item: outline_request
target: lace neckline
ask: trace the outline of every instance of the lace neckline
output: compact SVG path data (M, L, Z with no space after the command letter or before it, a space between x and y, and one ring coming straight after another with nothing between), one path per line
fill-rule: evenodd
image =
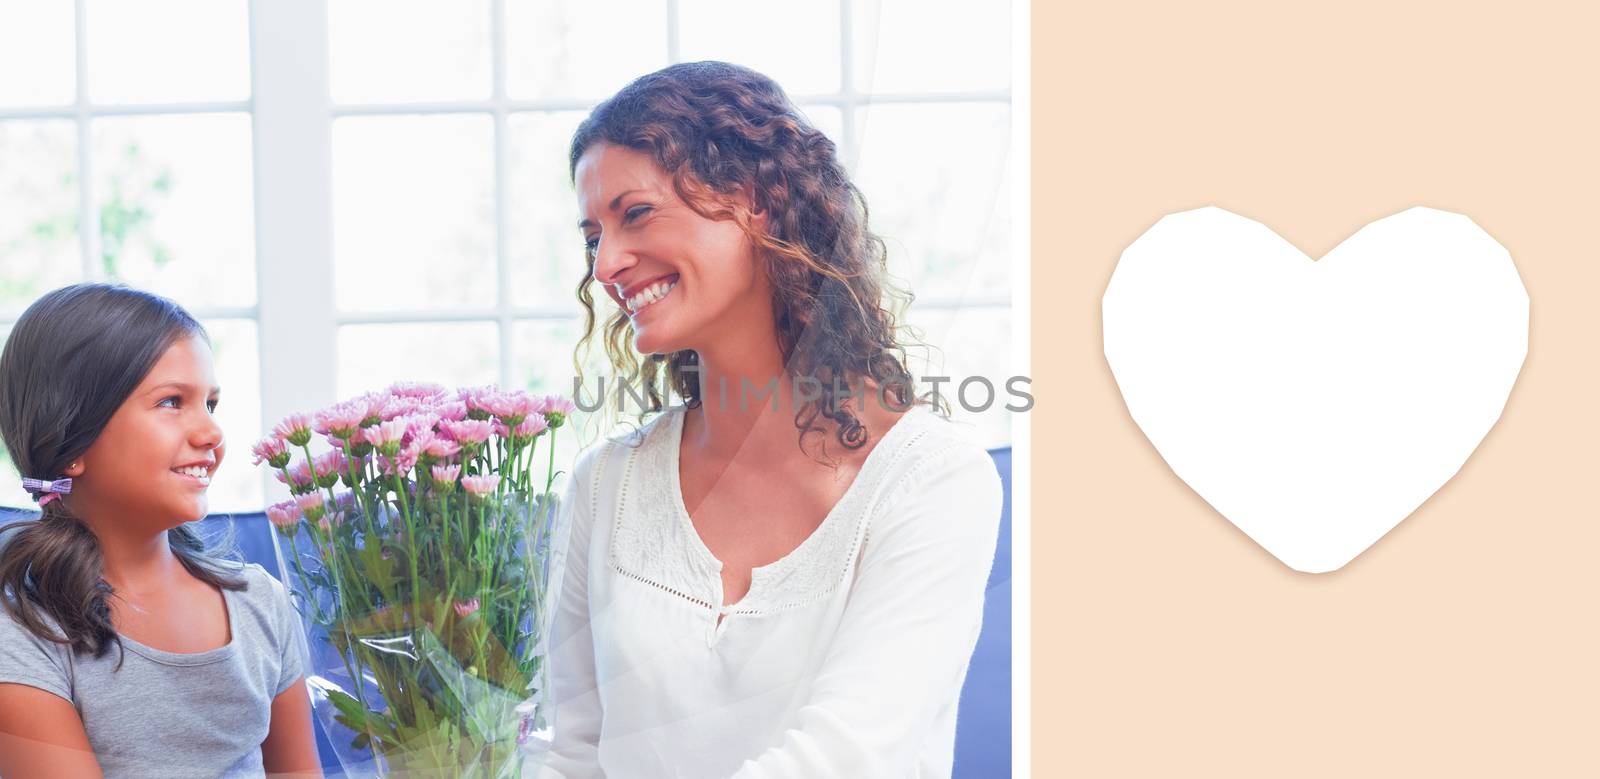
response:
M707 547L692 522L683 500L678 472L685 406L673 407L645 431L641 444L626 456L611 547L611 562L618 572L691 601L711 615L713 644L729 620L716 624L718 616L767 614L811 603L828 594L842 582L861 543L877 496L882 493L883 474L910 449L930 412L920 405L906 412L880 438L840 498L812 533L790 552L772 563L752 568L750 589L739 601L723 606L722 563Z

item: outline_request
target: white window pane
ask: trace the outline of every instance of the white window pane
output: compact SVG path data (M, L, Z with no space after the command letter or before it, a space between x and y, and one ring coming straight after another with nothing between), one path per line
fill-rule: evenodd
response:
M1005 169L1002 173L992 213L985 227L982 242L977 256L976 267L967 279L965 294L989 299L1002 298L1009 301L1011 297L1011 276L1012 260L1011 243L1012 227L1011 198L1011 179L1008 159L1001 163Z
M100 220L100 251L96 272L168 296L189 307L250 306L256 301L251 133L250 116L242 114L191 115L107 118L95 120L92 128L96 199Z
M958 309L919 309L913 305L907 322L922 332L916 340L933 348L913 342L907 348L919 398L937 389L939 395L947 399L953 419L972 425L980 442L987 448L1009 445L1011 441L1010 429L1013 413L1004 407L1026 405L1026 401L1008 389L1008 381L1015 372L1010 366L1011 312L1008 307L966 307ZM1014 389L1031 394L1031 385L1018 383ZM924 377L947 377L936 385Z
M1009 230L1001 208L1008 188L1006 170L1009 135L1009 107L1002 103L878 105L857 113L862 142L860 161L855 178L868 201L872 229L888 243L891 273L921 298L961 298L969 295L1002 296L1009 293Z
M329 46L331 95L339 103L486 99L492 94L489 0L329 0Z
M632 80L667 65L666 0L555 0L508 0L506 4L507 88L511 97L518 99L581 98L604 99Z
M78 197L75 125L70 121L16 121L0 121L0 311L17 314L41 294L80 279L82 270L78 233Z
M586 112L522 113L509 118L510 166L508 185L510 215L508 230L513 302L522 306L577 307L575 287L586 271L582 234L576 225L579 219L576 197L568 171L568 152L572 136Z
M683 61L721 60L750 67L775 80L790 95L839 92L841 82L839 3L829 2L794 2L790 0L681 0L679 4L680 32L680 56Z
M973 3L966 0L852 0L854 55L852 63L857 90L864 93L946 92L1007 89L1010 81L1010 2Z
M380 390L397 381L435 382L451 387L484 385L499 382L499 354L498 327L494 322L434 323L347 325L339 328L337 356L337 393L342 400L367 391Z
M556 393L571 397L575 380L574 351L583 333L581 306L573 302L574 316L565 320L520 320L513 325L511 367L514 384L537 393ZM584 358L585 398L592 398L597 376L608 372L603 351L599 344L605 320L614 308L597 304L596 337Z
M336 299L341 311L365 311L431 309L494 305L496 290L493 197L493 124L488 116L472 115L355 117L336 120L333 130L333 176Z
M577 317L571 320L517 321L512 336L512 385L540 394L557 394L573 398L575 372L573 362L574 349L582 333L582 319ZM597 441L601 432L598 419L590 420L591 413L579 410L572 425L561 429L556 438L556 469L569 471L582 448ZM590 349L584 368L583 396L587 405L593 405L593 397L599 376L605 375L608 392L612 384L601 352Z
M74 5L69 2L39 2L35 0L10 0L0 3L0 75L0 106L40 106L73 103L75 98L75 74Z
M246 0L86 0L89 97L95 102L114 103L230 100L244 100L250 96L248 9Z
M843 113L841 109L835 106L819 105L800 106L801 112L815 128L821 131L834 142L842 159L844 148Z
M256 322L248 320L211 320L203 323L210 337L217 379L221 390L217 413L227 444L227 454L209 490L210 512L238 512L259 511L264 507L261 472L250 464L250 447L262 434L259 344Z

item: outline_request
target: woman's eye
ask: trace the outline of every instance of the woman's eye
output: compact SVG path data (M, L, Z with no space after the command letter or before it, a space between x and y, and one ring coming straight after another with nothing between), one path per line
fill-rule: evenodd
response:
M214 414L218 405L219 401L215 400L209 400L207 404L208 411Z
M598 236L585 239L584 246L586 254L592 255L597 251L599 240Z
M181 406L181 396L170 396L160 401L159 406L176 408Z
M637 205L628 209L624 214L624 222L630 222L645 214L650 210L650 206L646 205Z

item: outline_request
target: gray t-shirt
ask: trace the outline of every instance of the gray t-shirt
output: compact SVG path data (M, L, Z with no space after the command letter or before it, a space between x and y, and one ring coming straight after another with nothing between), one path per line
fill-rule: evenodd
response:
M67 646L37 638L0 609L0 683L20 683L51 692L71 702L79 713L90 742L106 777L200 777L264 777L260 746L269 732L271 700L304 674L307 650L300 623L283 585L257 564L250 563L235 575L249 584L244 591L223 590L232 638L226 646L199 653L173 653L155 649L122 637L126 651L121 670L114 670L120 655L115 645L103 658L73 654Z

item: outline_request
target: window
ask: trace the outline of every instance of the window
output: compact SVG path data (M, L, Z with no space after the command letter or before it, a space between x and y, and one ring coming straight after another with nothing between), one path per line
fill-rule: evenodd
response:
M238 0L84 1L0 6L0 72L38 72L43 78L0 79L0 336L37 294L79 279L118 278L174 297L202 317L213 334L224 392L223 416L233 455L212 489L215 510L255 510L278 486L248 464L247 448L276 418L401 378L524 386L543 392L571 392L571 350L582 324L571 295L583 267L565 146L586 110L636 76L676 61L726 58L776 78L818 126L835 138L871 209L871 226L889 242L893 276L917 295L908 319L937 351L913 351L916 373L953 377L940 391L950 398L963 377L985 376L998 394L986 412L957 411L992 446L1009 443L1011 415L1004 411L1010 320L1008 179L1010 24L1008 4L851 0L829 3L709 0L337 0L291 4ZM568 462L583 442L570 434L559 440L558 461ZM0 497L13 505L26 498L7 475ZM981 384L962 395L973 406L986 400Z
M173 297L201 320L211 335L224 399L218 412L233 446L257 436L261 427L256 280L257 262L252 190L248 15L244 0L170 0L156 4L86 0L76 3L10 3L0 6L0 74L0 142L0 334L7 334L26 305L48 290L82 280L119 280ZM224 510L261 505L262 481L249 468L222 469L212 490L213 505ZM0 503L29 505L8 456L0 482Z

